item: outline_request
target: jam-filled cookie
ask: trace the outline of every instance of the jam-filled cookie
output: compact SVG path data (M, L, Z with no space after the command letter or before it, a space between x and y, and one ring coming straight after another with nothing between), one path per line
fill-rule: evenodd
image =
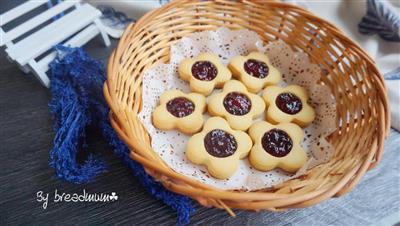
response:
M202 131L194 135L189 139L186 151L186 156L192 163L196 164L205 165L212 176L219 179L224 179L232 176L238 167L239 160L245 158L248 154L251 148L252 144L251 138L244 132L231 129L228 123L222 117L212 117L207 120Z
M255 168L261 171L267 171L276 168L280 168L288 172L295 172L303 166L307 160L307 156L304 150L301 148L300 143L303 137L303 131L298 125L291 123L282 123L277 125L273 125L264 121L253 123L249 130L249 134L254 142L254 145L251 150L249 157L250 164Z
M205 111L206 103L205 97L201 94L193 93L186 94L178 90L168 90L161 95L160 100L159 106L154 110L152 119L155 127L162 130L168 130L177 129L182 132L188 134L192 134L199 131L202 127L203 123L203 118L202 113Z
M259 91L267 85L272 85L278 83L281 77L280 72L275 68L271 64L269 58L265 54L258 52L253 52L246 56L237 56L232 58L228 66L232 72L233 76L245 84L249 91L254 93Z
M194 58L188 59L184 59L179 65L178 71L181 79L189 82L191 90L202 94L207 96L212 92L215 87L220 88L227 81L231 79L231 73L228 68L223 65L220 60L216 55L209 53L203 53Z
M248 92L245 86L240 82L236 80L232 80L224 84L222 93L218 93L211 96L208 103L208 111L210 115L224 117L228 122L230 126L234 129L243 130L247 130L250 126L252 124L252 120L257 117L264 112L265 108L265 104L262 98L255 94Z
M276 86L272 86L266 87L263 93L263 98L267 105L268 109L266 113L266 119L270 122L275 124L285 122L293 122L303 127L307 126L309 124L314 120L315 116L315 112L313 108L307 103L308 97L307 93L305 89L297 85L291 85L284 88Z

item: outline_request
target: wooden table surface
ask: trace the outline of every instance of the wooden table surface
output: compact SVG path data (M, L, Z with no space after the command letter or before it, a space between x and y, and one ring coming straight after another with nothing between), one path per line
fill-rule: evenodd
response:
M49 90L40 85L32 74L25 74L14 64L7 60L3 48L0 52L0 121L1 125L0 136L0 225L39 225L43 224L56 225L97 225L101 224L140 225L174 225L176 221L176 214L160 201L151 197L130 172L112 153L97 131L89 130L89 148L92 152L99 153L104 157L108 164L108 171L94 182L89 184L77 185L64 182L54 178L54 171L48 165L48 153L52 146L53 132L51 126L51 120L47 105L50 97ZM223 210L203 208L195 204L196 210L191 219L192 224L201 225L322 225L328 222L332 225L351 225L355 222L360 225L375 224L388 217L392 219L394 214L399 211L399 196L387 197L384 191L382 199L392 199L389 204L364 205L362 200L369 200L372 195L365 192L370 187L385 183L389 193L398 191L399 182L398 177L393 180L389 178L382 182L379 174L385 174L385 167L389 170L398 168L399 158L397 153L392 161L384 157L383 164L369 174L353 192L338 199L330 200L314 207L302 210L293 210L282 213L235 211L237 218L229 217ZM42 204L37 201L37 192L49 193L51 198L55 191L59 193L82 194L84 189L90 193L105 193L116 192L118 196L118 201L105 203L93 202L76 203L70 202L55 203L50 200L46 209L42 209ZM96 38L84 47L91 55L98 59L105 61L116 44L114 40L111 47L105 48L102 44L100 38ZM393 131L388 146L398 146L400 141L398 132ZM2 0L0 6L0 14L10 8L16 3ZM357 209L352 214L348 209ZM379 213L382 208L387 210Z

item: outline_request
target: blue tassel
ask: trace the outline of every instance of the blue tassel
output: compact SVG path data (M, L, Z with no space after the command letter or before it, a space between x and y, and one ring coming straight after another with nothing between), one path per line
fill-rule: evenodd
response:
M108 115L109 109L106 104L102 92L102 87L105 80L105 71L103 66L100 62L93 59L81 48L70 48L61 46L57 46L58 57L50 64L51 74L51 82L50 86L52 97L49 106L53 120L54 128L56 135L54 139L54 146L50 153L50 166L54 168L58 178L74 183L86 183L95 180L97 176L106 171L105 162L98 156L91 154L83 164L79 165L76 161L77 152L81 149L85 149L86 143L86 137L85 135L87 126L96 126L101 131L103 136L113 149L114 153L131 169L134 176L136 176L149 193L157 199L162 201L177 212L179 225L189 224L190 218L190 214L195 211L188 197L175 194L165 189L160 183L155 181L147 174L142 166L130 159L128 147L120 140L112 128L108 119Z
M390 8L383 3L379 1L373 0L367 0L367 14L363 17L361 22L359 23L358 28L360 33L370 35L377 34L384 40L396 42L400 42L400 17Z

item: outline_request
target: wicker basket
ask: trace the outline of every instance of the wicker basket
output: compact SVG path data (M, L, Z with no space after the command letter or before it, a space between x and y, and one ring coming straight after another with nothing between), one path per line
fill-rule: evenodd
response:
M289 208L301 208L313 205L334 196L339 196L351 190L368 169L372 168L381 160L384 140L389 130L389 113L387 95L383 80L371 58L357 45L331 24L296 6L272 1L232 1L228 0L208 1L195 1L184 0L172 2L147 14L136 23L129 26L109 60L108 69L108 78L104 86L104 94L111 109L110 116L112 125L121 138L131 149L131 158L143 165L148 173L171 191L191 197L204 206L223 208L233 215L231 208L258 210L263 209L277 211ZM261 191L247 192L221 190L204 184L177 173L168 167L152 149L149 136L137 116L142 106L141 87L143 71L159 63L169 62L170 46L182 37L198 31L213 30L223 26L233 29L249 29L257 32L265 43L279 39L284 41L296 50L306 52L312 61L320 65L325 71L322 81L330 87L337 101L337 130L329 138L335 149L334 157L328 162L313 168L303 176Z

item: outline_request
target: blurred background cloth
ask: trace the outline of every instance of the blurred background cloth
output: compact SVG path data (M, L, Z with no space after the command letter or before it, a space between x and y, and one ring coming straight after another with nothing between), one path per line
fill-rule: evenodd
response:
M138 19L148 12L154 9L158 8L164 4L169 2L169 0L128 0L120 1L100 0L87 0L85 1L95 6L107 5L112 7L113 8L117 11L119 11L123 12L130 17L134 19Z
M399 14L400 6L400 1L394 0L387 1L365 0L341 0L331 1L309 0L283 0L286 2L295 4L308 10L320 17L334 24L338 27L349 37L363 47L366 52L374 59L381 73L385 75L389 96L391 109L392 127L400 131L400 44L398 39L400 34L399 30L400 24ZM106 17L103 21L108 25L113 24L119 29L123 28L129 22L137 20L147 12L157 8L168 2L168 0L146 0L116 1L88 0L88 2L98 7ZM378 36L385 32L394 32L394 34L385 40ZM116 37L122 34L122 29L118 31L109 31L111 36ZM116 13L107 13L107 9L103 5L108 5L115 9ZM116 23L114 18L123 18L121 23ZM363 20L362 29L358 27ZM128 16L121 15L121 11ZM106 15L116 15L110 17Z

